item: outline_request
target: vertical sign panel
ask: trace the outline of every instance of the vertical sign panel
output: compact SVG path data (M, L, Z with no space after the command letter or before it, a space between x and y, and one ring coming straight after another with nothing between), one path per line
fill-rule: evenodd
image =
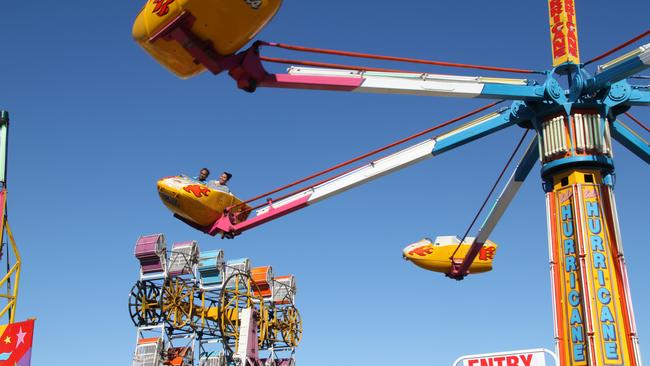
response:
M580 63L576 22L575 5L574 0L548 0L550 28L551 44L552 48L553 66L555 67L568 62L576 64Z
M597 365L630 365L628 345L625 340L627 336L626 327L621 298L623 292L617 280L617 268L612 253L613 244L607 217L612 212L606 212L601 199L602 195L601 187L597 185L581 185L581 223L584 240L586 271L588 279L591 306L589 310L594 333L594 349Z
M575 219L574 193L572 186L554 191L554 210L550 214L549 221L554 223L554 229L552 241L552 250L557 262L554 275L555 287L558 291L555 305L556 313L556 319L561 319L563 324L558 324L559 337L562 344L560 348L565 351L559 355L562 365L582 366L587 364L587 345L584 316L584 309L582 305L583 296L581 282L581 274L579 266L579 249L577 241Z

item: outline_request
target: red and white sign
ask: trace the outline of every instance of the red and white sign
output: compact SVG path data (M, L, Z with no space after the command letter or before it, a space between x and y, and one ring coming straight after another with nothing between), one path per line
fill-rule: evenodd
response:
M462 366L547 366L545 353L549 353L555 359L554 353L544 349L532 349L530 350L513 351L485 354L463 356L455 361L454 366L458 365L462 360Z

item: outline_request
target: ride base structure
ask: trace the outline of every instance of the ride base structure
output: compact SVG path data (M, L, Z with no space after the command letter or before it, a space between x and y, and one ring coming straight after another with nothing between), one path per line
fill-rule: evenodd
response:
M291 366L295 364L294 355L302 337L302 321L295 305L296 283L293 275L273 276L272 266L252 267L249 258L225 260L223 250L200 251L196 241L177 242L172 245L171 252L167 252L166 240L163 234L140 236L135 245L135 256L140 264L140 277L133 287L129 297L129 313L138 333L132 366L158 366L162 365L185 366L194 365L197 359L200 366L250 365L255 366Z
M160 2L153 0L142 10L134 27L134 35L140 44L163 65L184 76L178 69L193 67L192 76L206 69L215 74L227 71L241 89L252 92L261 87L418 95L423 96L512 100L510 106L493 111L450 131L272 200L269 196L345 166L348 162L221 210L211 224L193 226L209 234L232 238L245 231L377 178L459 147L500 130L516 125L534 134L516 168L462 258L451 256L444 270L450 278L461 279L472 272L471 266L484 248L488 237L535 163L539 160L546 199L556 347L560 365L642 365L613 188L615 167L612 146L612 138L646 162L650 164L650 146L636 131L618 119L623 114L636 121L628 112L630 108L650 105L650 86L634 84L634 76L650 67L650 44L645 44L590 71L588 66L649 35L650 29L622 45L586 62L580 61L574 0L548 0L553 64L550 70L541 71L460 64L312 48L257 41L247 50L223 52L217 45L230 41L238 45L246 42L231 40L227 34L198 31L197 25L212 23L217 12L228 11L247 29L259 30L275 12L270 10L262 20L252 4L234 9L203 0L176 2L165 15L151 6ZM528 74L530 79L456 76L279 59L262 56L260 51L266 47L314 53ZM471 113L390 145L394 146L496 106L495 102ZM292 63L287 73L275 74L266 70L263 62ZM250 214L242 219L240 206L251 203ZM257 31L247 31L244 39L252 39ZM267 201L255 207L252 202L263 198ZM143 34L141 22L152 25ZM349 162L356 162L373 154L368 153ZM457 239L460 245L465 242L466 236ZM164 51L173 47L174 53Z
M5 111L0 111L0 216L0 259L4 255L7 262L7 272L0 281L0 288L5 289L5 293L0 294L8 302L0 309L0 319L7 314L9 323L13 323L15 319L16 305L18 298L18 291L21 267L21 260L19 251L8 223L6 210L7 206L7 191L6 184L7 162L8 129L9 125L9 114ZM5 231L8 242L5 244ZM12 264L11 253L14 257Z
M7 324L0 324L0 348L0 366L8 365L29 366L31 362L32 343L35 319L29 319L25 321L17 322L15 320L19 291L19 283L21 271L21 259L17 245L7 219L7 158L9 115L8 111L0 110L0 259L6 260L6 272L0 280L0 297L7 302L0 306L0 318L7 318Z

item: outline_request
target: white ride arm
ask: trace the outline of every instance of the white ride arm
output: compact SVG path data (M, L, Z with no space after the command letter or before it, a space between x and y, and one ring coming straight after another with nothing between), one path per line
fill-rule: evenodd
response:
M277 201L270 201L264 206L255 211L254 216L240 223L235 224L225 215L217 221L207 233L214 235L218 233L231 237L249 229L342 192L385 175L399 170L470 142L488 134L515 124L518 120L511 116L510 109L507 108L501 111L493 113L470 122L456 129L435 138L429 139L412 146L371 162L365 165Z
M288 69L288 74L271 74L257 85L263 87L343 91L394 94L408 94L412 95L472 98L504 99L540 101L544 98L544 87L533 84L525 79L456 76L424 73L408 73L318 68L298 67L293 66Z
M482 224L476 237L462 262L457 266L453 266L451 271L448 276L458 280L462 279L468 272L469 268L485 243L505 211L514 198L539 156L538 143L538 139L536 136L529 144L525 153L503 190L498 197L488 215Z

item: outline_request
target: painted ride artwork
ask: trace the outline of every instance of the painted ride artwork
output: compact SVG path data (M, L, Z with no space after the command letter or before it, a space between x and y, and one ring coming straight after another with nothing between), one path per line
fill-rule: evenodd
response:
M579 48L575 5L573 0L548 0L552 62L549 70L491 67L322 49L257 40L242 50L279 9L280 1L241 1L231 4L201 0L169 1L149 0L138 17L133 28L134 39L158 62L183 79L207 70L216 75L226 71L240 89L251 93L260 88L277 88L416 95L421 96L493 99L497 101L459 117L307 177L244 201L221 194L177 176L159 181L159 192L164 204L185 222L205 233L231 239L243 232L388 174L429 159L506 128L518 125L524 133L465 235L421 240L404 248L403 257L418 266L460 280L470 274L491 271L497 247L488 238L537 161L541 164L541 178L546 199L555 340L559 365L642 365L613 190L615 169L612 142L613 138L646 163L650 163L650 145L619 118L625 115L647 130L628 111L635 107L650 106L650 90L631 79L650 67L650 44L642 45L595 68L591 65L650 35L650 30L597 57L582 62ZM266 267L241 271L235 285L248 289L234 308L227 308L229 280L220 281L220 294L213 298L200 288L201 278L167 277L163 249L157 248L147 264L164 274L155 283L143 277L133 289L132 316L137 326L161 323L189 332L207 332L220 339L226 354L235 343L221 324L259 318L257 336L253 328L242 327L238 334L250 334L263 349L267 324L265 306L275 305L274 283ZM459 76L265 57L261 52L267 48L316 54L523 74L528 78ZM512 174L486 214L475 236L467 236L508 169ZM461 121L465 123L405 148L402 144ZM180 358L191 364L190 352L167 348L167 362ZM291 64L285 73L273 73L266 68L269 63ZM148 347L165 347L162 338L139 338ZM266 292L248 290L253 283L266 286ZM185 242L182 247L194 254L199 250ZM509 165L521 150L521 158L513 169ZM402 148L380 157L375 156L398 146ZM298 345L282 339L286 348ZM504 101L510 101L509 107L496 107ZM214 272L228 271L227 265ZM363 166L350 165L363 160ZM253 357L255 366L262 359ZM175 293L177 300L166 299ZM192 277L190 268L184 275Z
M467 237L461 244L461 239L455 236L438 236L433 242L431 239L425 238L415 243L409 245L403 249L403 258L424 269L437 272L446 273L451 273L453 259L450 263L450 258L454 258L459 263L465 258L475 239L474 237ZM468 274L479 273L486 272L492 270L492 263L496 253L497 245L488 240L481 249L478 256L470 266Z

